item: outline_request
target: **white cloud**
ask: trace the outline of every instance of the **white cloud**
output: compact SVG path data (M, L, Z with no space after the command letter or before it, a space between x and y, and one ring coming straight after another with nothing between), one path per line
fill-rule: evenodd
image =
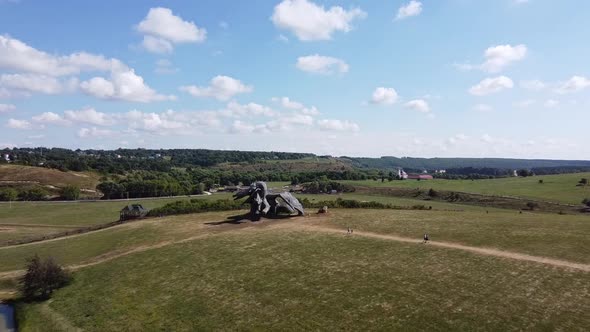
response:
M168 95L168 96L159 94L145 83L142 77L135 74L133 69L126 68L121 70L114 70L111 74L110 80L100 77L95 77L87 81L82 82L80 85L81 90L87 94L94 96L101 99L117 100L148 103L146 102L169 100L175 100L176 96Z
M359 126L356 123L345 120L346 121L331 119L318 120L318 125L321 130L334 131L349 131L356 132L360 130Z
M127 121L128 126L135 130L141 130L161 134L178 133L184 133L182 129L188 129L191 122L187 117L183 117L183 115L171 110L168 110L162 113L145 113L137 110L133 110L118 116L123 120Z
M305 56L299 57L296 64L297 68L303 71L320 74L325 74L344 73L348 72L349 68L348 64L342 60L337 58L315 54L316 55Z
M544 107L549 108L553 108L559 105L559 101L552 99L548 99L550 100L546 100L544 104Z
M173 14L171 10L167 8L158 7L150 9L147 15L136 27L136 30L144 34L144 38L142 44L145 49L151 52L158 53L169 53L173 51L173 44L186 43L203 42L206 38L207 33L205 29L197 27L194 22L185 21L180 17Z
M398 10L396 18L396 20L400 20L405 18L419 15L422 11L422 3L419 1L411 0L410 2L406 4L401 6Z
M56 56L38 50L19 40L10 37L6 35L0 35L0 68L17 71L52 76L61 76L78 74L83 71L103 71L108 70L118 62L116 59L107 59L100 55L95 55L83 52L78 53L74 53L68 56Z
M1 104L0 102L0 113L4 113L16 110L16 106L12 104Z
M288 97L273 97L271 100L276 103L280 104L281 107L287 109L300 111L302 114L314 116L320 114L318 110L315 106L307 107L303 104L292 100Z
M277 115L271 108L255 103L249 103L243 105L233 101L228 103L226 110L219 111L222 115L232 117L240 117L244 116L253 117L264 116L271 117Z
M590 79L582 76L574 76L565 82L561 82L557 85L556 92L562 94L577 92L582 90L590 86Z
M23 93L29 93L33 92L47 94L57 94L62 93L65 89L64 84L54 77L44 75L30 74L4 74L0 76L0 87L6 88L8 90L17 90Z
M163 54L168 53L172 53L174 48L171 42L165 39L155 37L148 35L143 37L142 46L148 51L154 53L158 53Z
M98 112L93 108L87 108L80 110L66 110L64 113L64 117L65 119L73 122L90 124L103 126L112 125L114 122L113 117L105 113Z
M489 112L493 111L493 107L487 104L478 104L473 107L474 112L475 111L485 113L485 112Z
M466 70L479 69L491 73L496 73L501 71L513 63L525 59L527 52L527 47L523 44L513 46L508 44L504 45L498 45L489 47L484 53L485 60L481 65L461 64L455 64L455 67L461 70Z
M32 127L31 123L25 120L11 119L13 118L9 119L6 125L8 128L25 130L32 129Z
M278 103L284 108L296 110L299 110L304 108L304 104L295 101L291 101L289 97L273 97L271 100Z
M196 97L212 97L222 101L228 100L238 94L253 92L253 87L246 85L240 81L231 77L225 76L216 76L210 81L210 85L206 87L200 87L192 85L190 86L181 86L180 90L188 93Z
M426 113L430 112L430 107L428 103L425 100L421 99L415 99L417 100L412 100L404 104L405 108L420 112Z
M526 80L520 82L520 87L529 90L534 91L538 91L542 90L546 87L545 83L539 80Z
M63 81L54 77L78 75L83 72L110 72L111 81L101 77L95 77L80 84L81 91L99 98L145 102L152 101L173 99L173 96L163 96L158 94L144 83L142 77L137 75L133 70L117 59L108 59L101 55L96 55L83 52L75 53L65 56L52 55L35 49L20 41L6 36L0 36L0 68L20 72L15 74L4 74L0 79L0 95L5 97L28 96L31 92L49 94L55 94L75 91L78 87L78 79L73 77Z
M397 100L398 99L398 95L395 89L393 88L380 87L376 88L372 95L371 102L371 103L375 104L386 105L390 105L394 104Z
M45 112L41 114L36 116L33 116L32 119L35 122L44 124L65 125L69 125L72 123L59 115L55 113L51 112Z
M338 31L347 32L352 29L352 20L365 18L367 14L358 8L353 8L348 11L338 6L334 6L327 10L324 7L307 0L284 0L275 7L271 19L275 26L279 28L289 30L297 36L301 41L326 40L331 40L334 32Z
M111 136L114 134L111 130L107 129L101 129L94 127L90 128L81 128L78 132L78 137L83 138L101 138Z
M486 78L476 85L470 88L469 91L472 95L481 96L487 95L499 92L505 89L513 88L514 84L512 80L505 76L500 76L492 78Z

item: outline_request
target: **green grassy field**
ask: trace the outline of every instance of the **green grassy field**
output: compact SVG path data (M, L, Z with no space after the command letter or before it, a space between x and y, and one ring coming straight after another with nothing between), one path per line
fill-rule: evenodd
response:
M160 206L173 201L190 199L181 197L177 198L167 198L147 200L111 201L71 202L13 202L12 204L0 203L0 246L10 240L18 240L36 237L94 225L109 223L119 219L119 212L126 204L140 204L149 209ZM221 193L214 195L197 197L201 199L218 199L229 198L230 194Z
M374 187L395 187L414 188L456 191L489 195L503 195L550 201L571 204L580 204L584 198L590 198L590 186L582 187L576 185L581 178L586 178L590 179L590 173L577 173L573 174L566 174L528 177L524 178L507 178L476 180L450 180L440 179L420 181L412 180L384 182L371 180L361 181L342 181L340 182L356 185ZM543 184L538 182L543 179Z
M0 246L12 240L18 240L31 238L99 224L103 224L118 220L120 209L127 204L134 204L138 203L149 209L160 206L173 201L190 199L181 197L179 198L166 198L151 200L110 201L63 203L59 202L13 202L12 205L6 203L0 204ZM340 197L347 199L353 199L361 201L375 201L402 206L424 205L443 210L481 210L481 207L401 198L358 194L353 193L340 195L297 195L301 198L307 198L311 201L334 200ZM219 193L209 196L201 196L197 199L215 200L231 198L231 193Z
M588 263L588 246L582 241L590 235L589 224L576 216L522 215L500 211L483 214L477 211L451 212L416 211L334 210L328 216L256 223L208 225L204 222L225 220L229 213L209 213L145 220L94 233L47 243L0 249L0 261L17 256L22 258L36 251L54 255L67 264L98 263L76 270L72 284L56 292L51 301L17 306L20 331L50 331L76 327L91 331L120 330L467 330L579 330L590 325L590 276L588 272L517 260L480 255L460 250L346 234L345 227L382 234L395 234L419 238L424 228L428 229L434 239L509 250ZM135 248L141 250L108 260L109 252L120 253ZM341 233L323 230L341 228ZM133 241L128 239L131 234L138 235ZM10 268L19 267L15 259Z

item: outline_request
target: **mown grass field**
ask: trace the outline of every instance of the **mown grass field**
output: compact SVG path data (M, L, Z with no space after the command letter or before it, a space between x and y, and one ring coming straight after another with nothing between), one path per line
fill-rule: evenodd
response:
M5 271L23 267L19 260L35 252L55 256L66 265L97 263L76 268L72 284L56 292L51 301L17 306L20 331L49 331L75 327L90 331L121 330L478 330L500 331L521 330L581 330L590 325L590 272L519 260L486 256L455 249L346 234L346 226L362 231L419 238L426 228L433 239L563 259L574 262L588 262L590 224L580 216L556 216L545 214L519 214L507 211L463 211L334 210L327 216L308 216L303 218L255 223L207 225L207 221L223 221L232 213L209 213L150 219L61 240L0 249L0 261L9 263Z
M140 204L149 209L161 206L167 203L179 200L186 200L194 198L210 200L225 199L231 199L231 193L218 193L209 196L168 198L121 201L64 202L26 202L0 203L0 246L11 240L25 239L62 232L73 229L112 222L118 220L120 209L129 204ZM307 198L312 201L334 200L338 198L351 199L362 201L375 201L402 206L424 205L427 207L431 206L435 209L448 210L464 209L469 210L482 210L478 207L400 198L358 194L351 193L340 195L297 195L301 198Z
M585 187L580 186L576 186L581 178L586 178L590 180L590 173L576 173L572 174L568 174L537 176L522 178L521 177L478 180L451 180L439 179L418 181L416 180L394 181L386 181L384 182L371 180L361 181L341 181L341 182L360 186L379 187L396 187L429 189L466 192L471 193L477 193L487 195L503 195L571 204L580 204L584 198L590 198L590 185ZM543 179L543 183L538 182Z

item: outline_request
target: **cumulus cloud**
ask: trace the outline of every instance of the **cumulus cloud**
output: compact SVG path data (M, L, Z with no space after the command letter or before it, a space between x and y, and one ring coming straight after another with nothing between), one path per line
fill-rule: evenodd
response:
M366 13L358 8L353 8L346 10L339 6L334 6L326 10L324 7L307 0L284 0L275 6L271 21L279 28L291 31L298 39L303 41L326 40L330 40L335 31L347 32L352 29L352 21L356 19L361 19L366 17Z
M153 132L158 132L163 134L170 130L176 130L186 128L187 124L174 118L176 114L173 110L169 110L163 113L146 113L134 110L123 115L122 117L129 122L130 128Z
M505 89L509 89L513 88L514 84L512 80L505 76L499 76L492 78L486 78L476 85L470 88L469 91L472 95L481 96L487 95L499 92Z
M106 126L114 124L115 121L111 115L101 112L96 111L94 108L85 108L80 110L66 110L64 113L64 117L65 119L73 122L90 124L102 126Z
M32 74L2 74L0 77L0 87L7 89L8 91L15 90L23 94L38 93L53 95L61 93L65 91L67 87L73 88L72 85L68 84L57 79L57 78L44 75Z
M299 111L303 114L308 115L314 116L320 114L318 110L315 106L307 107L302 103L292 100L288 97L273 97L271 100L274 102L279 104L282 108Z
M0 113L4 113L9 112L16 110L16 106L12 104L1 104L0 102Z
M151 52L158 53L169 53L173 51L173 44L203 42L206 38L207 33L205 29L197 27L193 21L184 21L181 17L174 15L172 11L167 8L158 7L150 9L147 15L136 27L137 31L145 35L142 44L145 49Z
M360 127L355 123L347 120L341 121L343 120L330 119L318 120L318 125L321 130L332 131L347 131L356 132L360 130Z
M0 35L0 68L16 71L51 76L62 76L75 75L85 71L107 71L121 63L115 59L108 59L101 55L95 55L84 52L80 52L65 56L60 56L52 55L34 48L19 40L10 37L6 35Z
M85 93L103 99L108 99L145 102L174 99L174 96L164 96L157 93L143 82L143 78L118 59L108 59L101 55L97 55L81 52L63 56L49 54L38 50L20 41L7 36L0 36L0 69L20 72L13 74L3 74L0 78L0 95L10 98L17 96L28 96L32 93L55 94L74 91L79 88ZM74 76L84 72L110 72L110 79L102 77L94 77L81 83ZM60 76L70 76L70 79L61 79Z
M30 122L25 120L21 120L10 118L12 119L9 119L6 125L6 127L14 129L27 130L32 129L32 126Z
M82 91L87 94L101 99L140 102L145 103L154 101L173 100L177 98L172 95L161 95L147 85L141 76L137 75L133 69L125 68L112 71L109 79L101 77L95 77L87 81L82 82L80 85Z
M106 137L111 136L114 134L112 130L106 129L101 129L94 127L90 128L81 128L78 132L78 137L83 138L102 138Z
M320 74L325 74L327 75L337 73L344 73L348 72L349 68L348 64L344 61L340 59L333 57L327 56L323 56L316 54L314 55L298 57L296 67L303 71Z
M210 81L210 85L206 87L200 87L192 85L188 86L181 86L180 90L188 93L196 97L212 97L222 101L228 100L238 94L248 93L253 91L253 87L245 84L234 78L226 76L216 76Z
M420 112L426 113L430 112L430 107L428 103L425 100L421 99L415 99L417 100L412 100L404 104L405 108Z
M574 76L565 82L561 82L557 84L556 92L562 94L577 92L582 90L590 86L590 79L582 76Z
M72 123L59 115L55 113L51 112L45 112L41 114L36 116L33 116L32 119L35 122L44 124L63 125L69 125Z
M296 110L299 110L304 108L304 104L295 101L291 101L289 97L273 97L271 100L278 103L284 108Z
M396 20L400 20L406 18L419 15L422 11L422 2L413 0L408 3L403 5L399 8L397 13Z
M241 117L245 116L249 117L264 116L271 117L276 115L275 111L270 108L256 103L240 104L232 101L228 103L227 108L219 112L223 115L231 117Z
M398 99L398 95L395 89L393 88L380 87L376 88L372 95L371 102L371 103L375 104L386 105L390 105L394 104L397 100Z
M490 73L496 73L501 71L513 63L523 60L525 58L528 51L526 45L522 44L513 46L508 44L504 45L498 45L489 47L484 53L485 60L481 65L459 64L455 64L456 67L462 70L467 70L478 69Z

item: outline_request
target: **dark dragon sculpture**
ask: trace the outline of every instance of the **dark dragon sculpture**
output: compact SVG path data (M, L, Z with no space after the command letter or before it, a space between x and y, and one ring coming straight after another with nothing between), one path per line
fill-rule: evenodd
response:
M304 209L301 203L289 192L284 192L277 194L269 193L266 183L261 181L258 181L251 184L248 188L240 190L233 195L235 201L244 197L248 197L244 203L249 203L250 205L249 219L253 221L260 220L261 217L266 217L271 218L279 216L281 214L288 214L290 215L296 213L300 216L304 215Z

